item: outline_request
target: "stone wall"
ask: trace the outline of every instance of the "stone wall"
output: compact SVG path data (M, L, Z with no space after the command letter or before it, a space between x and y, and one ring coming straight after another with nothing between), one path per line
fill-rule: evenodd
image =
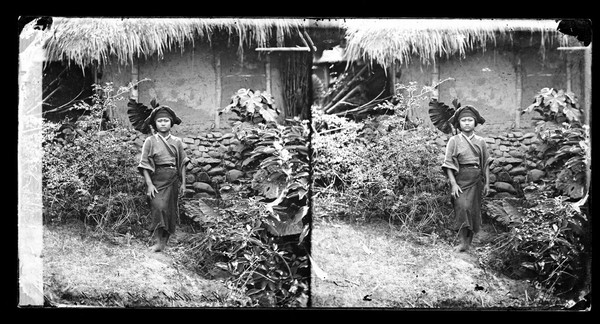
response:
M189 135L182 138L187 155L190 159L190 163L186 165L186 189L185 197L197 198L202 197L211 197L216 195L217 186L222 188L224 183L231 183L251 176L250 172L242 171L241 164L240 141L236 139L234 133L208 132L203 132L196 135ZM136 131L136 135L133 135L129 138L141 149L147 136Z
M488 134L484 138L488 146L489 152L493 160L490 166L490 192L489 197L500 198L522 196L521 186L527 183L540 181L546 174L543 170L543 166L535 152L536 147L539 142L537 134L532 132L525 133L520 131L510 131L494 134ZM438 145L444 148L450 136L441 134L436 141Z

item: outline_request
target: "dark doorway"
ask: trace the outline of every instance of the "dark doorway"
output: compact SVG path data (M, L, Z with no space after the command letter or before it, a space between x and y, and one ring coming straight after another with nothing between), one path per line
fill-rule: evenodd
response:
M87 67L83 69L79 66L60 62L48 62L44 68L42 82L44 99L42 107L43 117L49 120L57 122L66 118L75 119L84 114L86 110L76 109L72 109L79 103L85 102L92 105L91 98L93 91L92 86L95 80L91 67Z

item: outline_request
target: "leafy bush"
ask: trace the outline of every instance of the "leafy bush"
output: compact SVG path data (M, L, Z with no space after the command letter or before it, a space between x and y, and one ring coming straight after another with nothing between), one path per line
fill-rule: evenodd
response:
M257 123L262 122L275 122L280 112L275 106L274 98L269 93L256 90L241 88L231 97L231 103L219 112L219 114L226 113L232 111L242 118L242 121L249 121Z
M99 226L110 224L117 227L129 221L136 221L145 204L142 183L136 169L137 162L134 158L139 150L131 143L126 141L128 130L116 129L99 133L93 129L85 131L81 128L77 128L76 136L71 140L58 139L53 136L58 124L46 122L44 128L43 187L44 217L46 221L58 221L74 218L92 221Z
M574 293L578 289L584 289L590 279L588 273L592 265L585 260L591 255L591 228L589 210L587 205L590 163L590 149L589 126L563 123L561 127L551 120L549 128L547 122L540 122L536 130L541 141L533 152L540 159L546 173L546 181L525 187L527 200L521 200L521 206L507 209L509 213L498 218L506 227L507 231L498 236L493 255L499 262L499 270L519 276L530 274L539 284L562 293ZM495 206L489 210L493 216L500 216Z
M298 244L298 236L294 236L289 239L282 239L269 234L263 224L266 215L261 212L261 204L253 199L248 199L248 208L241 210L234 207L226 208L227 215L213 223L207 223L203 224L206 235L199 241L194 243L194 247L190 251L194 259L198 261L199 268L210 273L215 267L226 273L227 281L244 290L249 297L261 306L285 306L298 307L305 306L308 294L308 282L309 272L307 254L304 245Z
M534 98L534 102L522 111L522 114L534 111L538 112L544 121L553 121L559 124L567 122L580 125L583 117L583 111L579 105L575 96L572 92L567 92L563 90L556 90L552 88L543 88Z
M557 195L564 195L574 199L581 199L586 193L586 184L588 180L588 171L591 163L589 126L585 125L582 127L572 127L566 124L565 127L553 129L542 129L537 132L542 142L536 148L536 152L543 163L545 171L554 179L554 185L557 190Z
M313 137L313 170L315 186L319 188L336 188L345 198L349 213L364 212L363 217L377 217L391 219L416 230L430 230L432 225L438 221L440 214L447 215L449 198L447 191L447 181L440 168L443 152L433 141L435 137L434 131L424 128L403 129L404 117L392 116L385 119L369 120L362 125L350 122L347 127L336 132L324 133ZM316 124L324 122L318 118L313 120Z
M205 225L206 237L197 243L196 256L207 270L215 266L228 273L229 280L237 287L245 289L248 295L262 306L306 306L309 276L307 251L304 240L309 230L308 196L309 192L309 157L307 121L287 120L287 125L278 125L269 102L264 102L264 93L240 89L224 112L233 109L243 120L234 124L233 131L240 143L236 150L241 156L240 167L252 176L250 186L253 192L245 210L230 210L229 217Z
M517 208L522 216L517 221L513 221L508 224L508 231L500 234L495 240L495 245L492 253L493 257L503 260L498 269L506 273L519 274L530 272L537 281L546 287L563 293L572 289L583 277L585 265L584 254L587 248L584 243L585 227L588 221L586 215L569 203L562 197L548 198L541 196Z
M47 222L67 220L73 218L91 222L102 227L108 226L118 230L128 230L129 226L139 224L139 215L144 214L147 210L142 181L136 169L139 149L128 140L133 132L114 123L107 123L102 120L102 114L117 100L111 94L112 85L108 84L104 87L97 86L92 106L83 103L72 109L84 109L89 112L74 122L66 121L59 123L44 121L43 126L43 160L42 158L44 220ZM107 130L100 130L104 127L112 127Z

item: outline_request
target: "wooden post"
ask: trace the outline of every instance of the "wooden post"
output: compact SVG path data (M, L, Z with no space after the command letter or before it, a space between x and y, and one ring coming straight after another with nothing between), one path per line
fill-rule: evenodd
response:
M132 99L136 101L137 102L139 98L139 95L137 83L139 79L138 63L137 59L134 58L132 62L131 71L131 84L132 86L130 92L130 99Z
M571 61L571 56L569 52L567 52L566 55L566 78L567 78L566 82L566 86L567 92L572 92L572 80Z
M220 121L219 112L221 105L222 96L221 75L221 61L220 52L216 52L215 54L215 58L216 90L216 105L217 109L215 111L215 128L218 129L220 128Z
M389 70L390 76L389 74L390 88L390 92L392 96L395 95L396 74L395 66L396 66L394 61L393 60L390 64Z
M330 84L330 73L329 64L326 64L324 70L324 80L325 90L324 88L325 93L328 93ZM325 101L328 96L328 95L324 97L324 99Z
M520 128L520 119L522 95L522 67L520 54L517 54L516 67L515 66L516 82L516 100L517 108L515 114L515 124L516 128Z
M439 81L439 77L440 73L439 72L437 60L433 63L433 69L431 77L431 84L432 86L436 85ZM439 95L439 89L436 87L437 88L433 89L431 97L433 99L438 99Z
M272 54L268 53L266 59L265 67L266 81L266 91L270 94L272 94L271 83L272 83L271 76L271 55Z

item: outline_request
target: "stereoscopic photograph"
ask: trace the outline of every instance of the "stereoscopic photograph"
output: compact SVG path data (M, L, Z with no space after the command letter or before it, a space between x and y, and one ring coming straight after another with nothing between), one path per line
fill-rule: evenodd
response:
M127 308L361 310L502 310L591 311L591 99L592 19L528 19L337 17L224 17L18 16L18 97L18 308Z

